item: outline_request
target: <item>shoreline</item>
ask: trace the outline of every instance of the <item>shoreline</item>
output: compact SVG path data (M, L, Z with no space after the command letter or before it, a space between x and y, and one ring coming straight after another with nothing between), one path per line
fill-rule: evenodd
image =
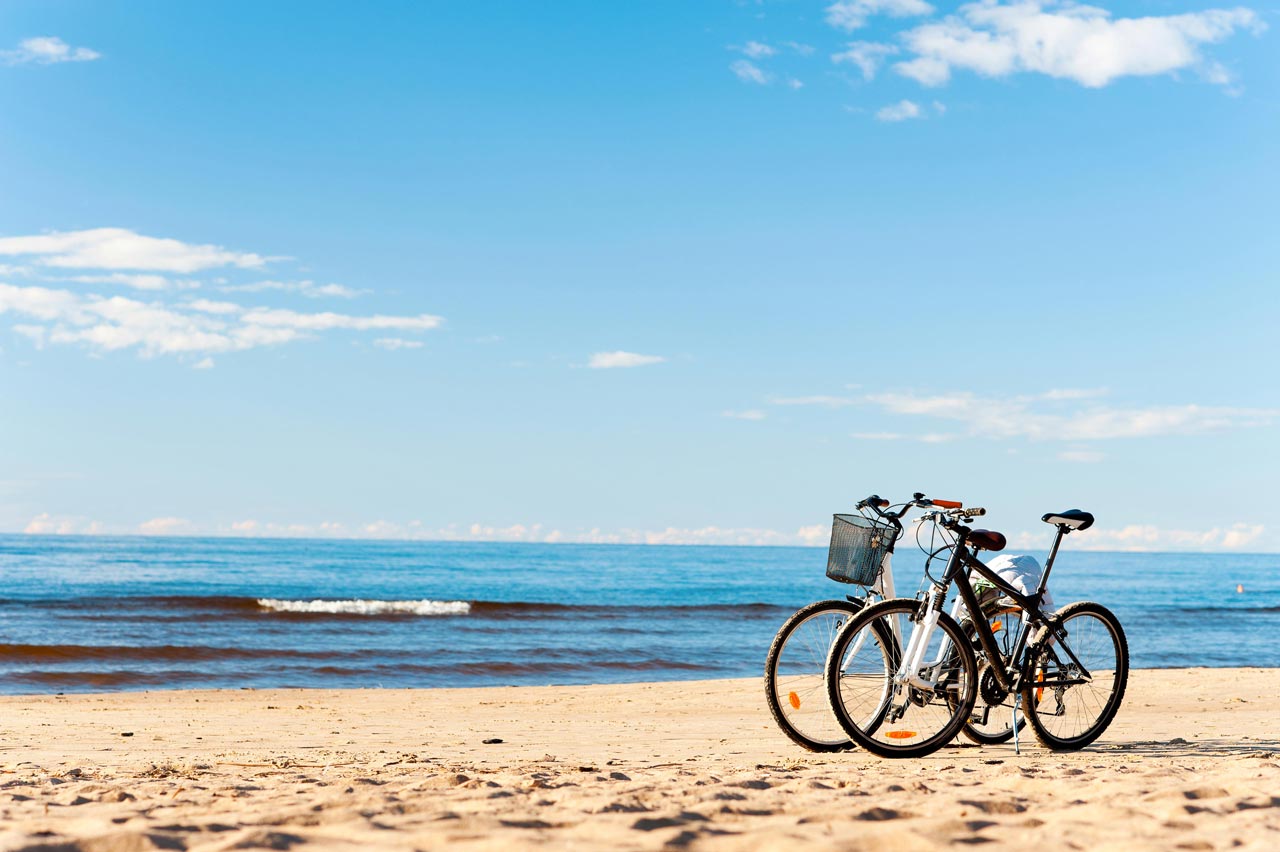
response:
M759 678L571 686L340 690L306 689L177 690L0 697L0 850L86 850L280 848L353 849L358 845L397 849L567 847L735 849L873 847L931 849L975 842L998 848L1053 842L1093 849L1274 848L1280 840L1280 719L1273 711L1274 669L1134 669L1119 717L1096 744L1078 753L1049 753L1027 732L1020 756L1009 746L952 745L924 759L889 761L861 752L811 754L786 741L768 716Z
M332 687L291 685L269 686L202 687L180 686L154 686L132 689L75 690L28 692L0 692L0 704L7 700L89 696L95 697L152 694L186 693L215 695L248 692L267 693L271 692L358 693L410 692L417 693L446 690L460 692L487 690L540 689L573 689L603 687L655 686L673 684L711 684L723 682L759 682L764 675L705 677L699 676L654 680L587 681L550 682L537 684L493 684L459 687L426 686L408 687ZM1138 672L1165 672L1196 671L1215 672L1232 671L1255 672L1280 672L1279 664L1275 666L1166 666L1130 667L1131 674Z

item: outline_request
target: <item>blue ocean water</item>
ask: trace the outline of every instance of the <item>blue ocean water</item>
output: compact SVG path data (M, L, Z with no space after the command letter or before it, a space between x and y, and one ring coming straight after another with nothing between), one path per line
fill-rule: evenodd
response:
M857 590L826 580L824 548L593 545L123 537L45 537L0 535L0 691L14 693L191 687L387 687L575 683L752 676L760 674L770 639L789 614L804 604ZM1049 585L1059 605L1087 597L1112 607L1126 628L1134 667L1280 666L1280 555L1162 554L1073 552L1067 539ZM919 585L924 557L903 542L893 564L900 594L911 596Z

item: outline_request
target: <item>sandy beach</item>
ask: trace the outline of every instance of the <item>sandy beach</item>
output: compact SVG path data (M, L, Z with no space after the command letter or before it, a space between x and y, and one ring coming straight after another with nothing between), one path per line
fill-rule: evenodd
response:
M237 690L10 697L0 699L0 849L125 851L153 849L338 848L438 849L443 848L925 849L974 844L994 848L1047 844L1075 849L1280 849L1280 713L1275 712L1276 670L1256 669L1135 670L1121 715L1101 741L1083 752L1055 755L1025 740L1023 749L953 745L924 760L887 761L859 752L820 756L797 749L774 729L756 680L445 690Z

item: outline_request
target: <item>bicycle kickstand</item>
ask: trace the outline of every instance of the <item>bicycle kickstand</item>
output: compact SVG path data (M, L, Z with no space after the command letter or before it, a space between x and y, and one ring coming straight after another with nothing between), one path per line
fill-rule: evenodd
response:
M1020 748L1018 726L1018 710L1021 700L1021 693L1019 692L1015 697L1012 707L1012 722L1013 738L1015 746L1015 754L1020 756Z

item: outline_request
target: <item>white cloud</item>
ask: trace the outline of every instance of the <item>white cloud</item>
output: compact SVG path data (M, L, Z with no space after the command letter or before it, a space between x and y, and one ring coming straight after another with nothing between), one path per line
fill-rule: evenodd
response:
M1132 524L1116 529L1094 527L1088 530L1072 534L1069 544L1074 548L1093 551L1206 551L1243 550L1255 544L1265 531L1264 525L1237 523L1228 527L1215 527L1203 530L1170 529L1147 524ZM1015 549L1045 549L1048 537L1043 529L1035 532L1023 532L1011 537Z
M810 45L793 41L787 41L782 44L794 51L798 54L804 56L809 56L815 53L815 48Z
M206 370L214 368L215 362L213 358L209 357L206 357L193 364L193 369Z
M767 58L776 55L778 51L774 48L764 43L749 40L746 44L736 49L745 55L753 59L758 59Z
M1021 437L1036 440L1089 441L1177 434L1193 434L1232 428L1243 428L1268 425L1280 417L1280 409L1267 409L1190 405L1181 405L1122 408L1090 403L1074 410L1064 410L1065 404L1085 399L1062 390L1040 395L984 398L967 392L932 395L901 393L871 394L865 400L895 414L916 415L956 421L966 424L970 435L993 438Z
M81 47L72 47L58 37L47 36L27 38L21 41L16 49L0 51L0 64L12 66L29 64L44 65L72 62L92 61L101 58L101 54L89 48Z
M1102 452L1086 448L1072 448L1058 452L1058 458L1064 461L1080 463L1097 463L1103 461L1105 456Z
M837 64L852 64L859 68L864 80L870 81L874 78L885 57L898 53L900 49L892 45L879 43L858 41L849 43L844 51L832 55L832 61Z
M233 303L201 300L185 303L144 302L119 296L108 298L40 287L20 287L0 283L0 315L11 313L43 322L43 326L24 323L18 331L39 344L80 344L99 351L135 349L144 356L185 353L214 354L285 343L319 332L335 330L382 330L423 331L436 328L444 321L433 315L399 316L354 316L332 313L308 313L266 308L243 308Z
M726 418L750 421L760 421L766 419L767 416L765 412L755 409L738 411L728 410L722 412L722 416Z
M839 0L826 8L825 20L830 25L847 33L865 26L869 17L882 14L897 18L930 15L935 8L922 0Z
M793 77L786 77L786 85L793 90L801 90L804 86L803 81Z
M915 102L905 99L897 103L886 106L877 111L876 116L877 120L884 122L898 122L922 117L921 108Z
M655 364L665 362L665 358L661 356L640 354L623 351L593 353L589 358L588 367L594 369L628 368Z
M227 293L252 293L268 291L292 292L312 298L330 297L352 299L369 291L359 290L334 283L319 285L309 280L291 282L271 280L265 280L246 284L218 286L219 291Z
M21 236L0 238L0 256L33 256L40 265L61 268L73 268L150 270L186 273L221 267L257 268L272 259L255 254L228 250L220 246L189 244L173 239L148 237L120 228L100 228L73 232L57 232L36 236Z
M392 351L404 349L416 349L421 348L425 345L420 341L397 338L378 338L373 341L373 345L386 350Z
M73 519L55 517L48 513L42 513L34 518L24 527L23 532L27 534L52 534L63 535L74 534L79 531L79 523Z
M196 299L181 305L188 309L213 314L238 314L246 310L243 306L231 302Z
M880 441L889 441L900 440L904 438L903 434L890 432L861 432L857 433L853 433L849 436L857 440Z
M302 313L286 309L253 308L245 312L241 317L242 322L249 325L283 329L318 331L337 329L366 330L392 330L423 331L437 328L444 322L441 317L425 314L414 316L398 316L378 315L361 317L330 312L312 313Z
M1199 50L1203 45L1221 42L1240 30L1262 31L1266 27L1257 14L1247 8L1215 9L1179 15L1113 19L1107 9L1051 0L1003 3L987 0L961 6L958 13L935 23L926 23L902 34L902 39L914 58L894 65L898 72L930 87L944 84L954 69L964 69L993 78L1021 72L1043 74L1093 88L1105 86L1121 77L1168 74L1183 69L1198 68L1210 82L1229 83L1231 78L1220 65L1206 61Z
M159 517L139 524L137 530L139 534L159 536L187 535L195 533L195 526L188 520L175 517Z
M170 289L193 289L199 287L199 283L192 281L174 281L164 276L153 274L112 273L105 275L87 275L73 276L64 280L82 283L96 283L119 284L136 289L151 291L160 291Z
M747 83L762 85L769 84L770 76L756 65L746 60L738 60L730 64L729 68L738 79Z

